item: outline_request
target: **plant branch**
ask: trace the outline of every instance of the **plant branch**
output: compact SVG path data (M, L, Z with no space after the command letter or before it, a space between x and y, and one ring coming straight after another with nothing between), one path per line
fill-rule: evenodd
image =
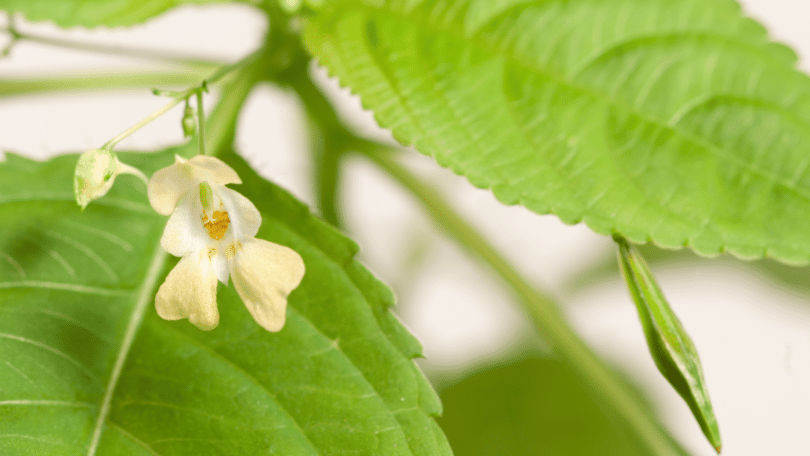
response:
M340 166L344 153L354 141L354 137L338 118L330 103L314 83L309 72L311 60L308 53L302 46L300 37L296 32L291 32L289 27L279 26L271 40L277 43L277 52L274 60L282 69L274 78L277 83L288 86L297 93L306 110L309 123L310 149L312 160L314 191L318 208L323 219L337 227L341 226L341 214L339 206L339 194L341 181ZM274 8L270 12L277 22L282 23L290 19Z
M316 199L322 218L334 226L341 227L342 222L339 204L340 177L340 166L347 146L353 142L353 137L347 134L347 130L334 113L331 106L313 82L310 76L305 73L291 83L305 105L308 115L310 126L310 143Z
M233 142L237 120L242 107L250 92L256 83L265 77L265 63L262 49L244 60L241 66L234 76L224 83L221 92L221 97L210 114L205 121L205 134L204 143L207 154L216 156L226 151ZM198 150L197 143L192 139L177 151L178 155L189 158L197 154ZM216 79L212 77L207 82L215 81Z
M153 49L110 45L51 37L33 33L21 32L12 23L10 26L0 27L0 33L8 33L12 40L9 47L18 41L27 41L60 48L117 56L123 56L141 59L205 68L209 69L227 65L227 62L190 56L181 54Z
M530 284L467 222L434 190L415 177L406 169L392 158L390 146L379 144L352 134L340 120L331 104L308 77L298 79L290 85L297 91L309 113L321 126L323 131L332 135L331 139L342 146L341 153L353 150L364 155L384 170L419 199L434 222L465 249L485 262L516 294L519 302L563 362L581 378L596 401L607 408L617 411L635 431L635 436L648 453L660 456L686 454L662 426L654 415L619 376L588 348L561 313L559 304L546 294L538 291Z
M118 143L133 133L164 114L175 106L187 100L190 96L198 94L207 89L207 84L216 82L235 70L255 60L264 50L263 49L249 55L235 64L224 66L208 78L204 80L198 85L181 92L171 94L173 100L166 105L151 114L104 144L103 148L110 150ZM155 94L162 94L162 91L155 90ZM204 127L200 124L200 130ZM201 148L205 145L201 142ZM201 102L199 108L201 111ZM197 134L203 134L201 131Z
M74 91L95 89L104 90L140 87L171 86L186 86L197 83L208 73L200 70L196 70L188 72L155 72L151 73L135 72L119 72L100 74L75 74L54 78L38 78L38 76L18 76L6 79L0 79L0 97L13 96L20 96L51 91Z
M584 380L595 398L620 414L636 431L636 436L650 454L661 455L686 454L658 423L657 419L622 380L599 358L589 349L572 328L560 310L560 306L549 296L538 291L530 284L466 221L433 189L418 179L391 157L390 150L381 150L381 146L366 142L366 147L358 147L358 151L380 167L421 201L425 210L437 225L468 251L485 262L516 294L525 311L530 315L538 329L552 346L557 355Z
M204 155L206 154L205 141L205 118L203 104L203 100L202 91L198 91L196 94L196 99L198 122L198 132L199 154Z

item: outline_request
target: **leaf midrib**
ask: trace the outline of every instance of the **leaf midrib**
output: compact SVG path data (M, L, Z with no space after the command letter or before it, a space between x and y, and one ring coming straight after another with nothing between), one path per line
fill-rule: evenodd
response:
M116 387L128 355L142 322L149 303L153 300L158 279L162 274L169 255L161 249L159 241L152 250L152 256L143 281L137 292L137 299L134 306L121 343L118 350L113 368L101 402L99 406L99 413L96 420L88 448L87 456L95 456L106 422L110 412L111 404Z

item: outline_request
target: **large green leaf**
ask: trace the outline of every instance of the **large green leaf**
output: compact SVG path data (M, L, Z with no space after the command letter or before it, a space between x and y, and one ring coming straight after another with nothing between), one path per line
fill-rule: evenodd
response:
M439 422L452 444L456 456L525 456L552 455L559 456L572 455L628 456L645 454L630 438L631 432L624 421L611 409L602 409L594 402L575 376L558 361L549 359L527 358L499 366L487 366L447 388L441 389L441 398L448 410Z
M727 251L744 258L772 257L787 262L805 263L810 260L810 117L810 80L795 69L796 57L787 47L770 43L763 28L741 14L738 4L730 0L508 0L368 0L331 2L310 19L305 39L311 52L374 111L381 126L391 128L395 137L466 177L476 186L490 188L504 204L520 203L538 213L554 213L567 223L583 221L599 234L619 233L634 242L652 241L669 248L688 246L705 256Z
M714 448L720 453L722 444L718 425L708 393L696 347L664 296L644 259L637 250L624 239L617 237L619 263L632 298L636 305L651 355L658 369L687 403L705 435Z
M237 170L245 183L236 188L254 201L264 217L259 237L292 247L304 258L307 270L301 286L289 296L288 322L280 333L268 333L254 322L232 288L219 286L220 326L204 333L184 320L168 322L157 317L152 304L155 291L172 264L157 246L166 219L154 213L146 202L144 185L130 176L120 177L109 194L80 212L72 197L72 172L77 156L59 157L43 164L12 155L0 167L0 420L0 455L76 455L94 453L100 455L272 454L293 455L450 455L447 441L431 416L441 412L438 398L411 359L420 354L421 347L390 313L392 293L353 259L357 246L314 217L289 194L260 178L234 154L224 158ZM152 170L172 163L172 153L121 155L122 160Z
M0 0L0 9L12 13L22 13L29 21L52 21L62 27L82 26L86 27L107 26L127 26L143 22L172 8L185 4L196 4L219 3L227 0Z

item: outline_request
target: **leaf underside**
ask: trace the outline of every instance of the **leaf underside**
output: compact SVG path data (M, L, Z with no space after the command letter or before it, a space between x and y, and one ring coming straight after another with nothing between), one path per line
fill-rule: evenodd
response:
M489 366L440 391L447 413L438 421L451 441L455 456L488 456L492 455L529 456L549 455L564 456L598 455L603 456L640 456L646 453L630 438L633 432L624 420L612 409L599 407L573 373L557 360L530 358L510 359L507 364L500 366Z
M768 256L790 264L810 262L810 187L810 80L795 69L796 56L789 48L769 42L763 27L743 15L733 0L507 0L421 0L334 1L312 17L305 32L308 48L341 82L358 94L383 127L390 128L396 138L466 177L478 187L490 189L505 204L521 204L540 214L552 213L568 224L583 222L600 234L618 233L636 243L652 242L667 248L689 247L708 257L726 251L746 260Z
M290 295L287 325L278 333L268 333L254 322L232 287L219 286L220 326L204 333L184 320L169 322L157 318L152 302L155 290L144 290L150 303L115 387L108 415L103 419L97 455L275 454L292 455L450 455L450 448L432 416L441 412L438 398L410 358L420 355L421 347L390 312L391 292L353 259L357 246L309 214L307 208L284 191L258 177L242 160L231 154L224 159L237 170L245 183L235 188L253 200L264 217L258 237L292 247L303 256L307 269L302 285ZM80 212L73 199L71 183L76 156L63 156L41 164L10 154L0 168L0 402L0 455L86 454L126 327L131 318L166 221L149 208L142 183L128 176L120 177L109 194ZM152 170L172 163L172 153L122 155L122 160ZM170 260L156 275L158 285L174 262Z

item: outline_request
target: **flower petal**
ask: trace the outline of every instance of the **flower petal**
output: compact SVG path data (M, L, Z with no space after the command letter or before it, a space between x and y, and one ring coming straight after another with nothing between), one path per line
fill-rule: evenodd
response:
M231 276L236 290L256 322L269 331L278 332L285 324L287 297L300 283L305 273L305 265L299 254L290 248L259 239L249 239L243 243L229 263Z
M227 286L229 278L229 272L228 263L225 252L221 251L221 246L216 255L212 256L209 255L216 276L218 280Z
M159 213L163 215L171 214L178 202L186 192L196 191L200 182L209 182L223 185L233 183L240 184L241 180L236 172L222 161L214 157L198 155L187 161L177 155L175 163L154 173L148 185L148 197L151 205Z
M203 226L200 216L202 209L198 199L192 194L183 198L176 206L167 223L160 241L162 249L175 256L182 257L194 252L206 249L212 244L212 240Z
M255 206L249 199L232 189L219 185L213 185L212 188L222 202L229 215L234 238L238 239L253 238L257 233L262 221L261 215Z
M242 184L241 180L236 172L232 168L216 157L201 155L197 155L186 162L188 166L192 166L195 179L202 181L215 183L223 185L232 183L237 184Z
M155 172L149 182L147 191L149 201L154 210L162 215L170 215L173 211L178 202L184 194L195 189L198 184L193 178L192 167L187 164L187 161L176 155L176 161L174 164Z
M168 320L174 320L188 318L191 323L203 330L212 330L218 325L219 317L216 301L216 295L217 279L210 261L204 249L196 253L185 257L172 269L164 282L160 287L155 299L156 310L159 316Z

